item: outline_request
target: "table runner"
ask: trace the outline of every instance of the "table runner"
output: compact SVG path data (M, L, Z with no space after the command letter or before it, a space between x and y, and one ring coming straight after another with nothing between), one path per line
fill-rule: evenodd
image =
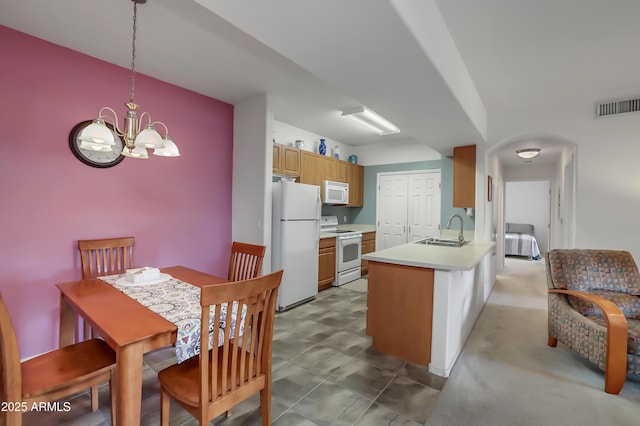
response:
M124 286L116 284L117 280L125 277L124 273L99 277L99 278L154 312L177 326L176 353L178 364L200 352L200 327L201 321L200 288L173 277L163 283L150 285ZM226 326L227 304L222 304L222 321L219 332L219 341L223 342L223 333ZM234 333L237 314L237 302L233 303L231 322L231 338ZM213 336L213 315L215 307L212 307L212 312L210 318L209 341L209 348L212 348ZM243 306L240 328L240 335L243 334L247 306Z

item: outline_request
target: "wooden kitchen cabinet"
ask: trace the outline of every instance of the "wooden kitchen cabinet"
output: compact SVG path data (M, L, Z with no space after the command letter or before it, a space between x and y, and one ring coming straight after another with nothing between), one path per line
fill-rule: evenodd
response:
M376 251L375 250L375 242L376 232L368 232L362 234L362 246L361 251L362 255ZM363 259L361 261L361 275L368 275L368 261Z
M340 182L348 182L347 173L347 162L342 160L335 159L331 159L334 165L333 172L334 170L333 180Z
M427 365L431 362L434 288L434 269L400 265L371 261L369 267L367 307L366 334L372 337L371 347L381 352L392 355L419 365Z
M360 165L345 162L347 175L346 181L349 183L349 200L348 207L363 207L364 174L364 167Z
M326 156L324 158L324 167L323 180L328 180L340 182L348 182L347 177L347 162L345 161Z
M453 207L460 208L475 208L476 166L476 145L454 147L453 164Z
M325 161L326 157L307 151L301 151L301 165L300 182L305 184L316 185L322 187L322 183L325 173Z
M291 176L300 176L301 158L301 153L299 149L293 147L285 146L282 155L282 170L283 174Z
M348 163L348 162L321 155L311 152L302 150L300 153L301 158L300 171L300 183L315 185L322 187L324 180L330 180L349 183L349 200L348 207L363 207L364 167L360 165Z
M337 181L336 174L337 176L336 167L336 161L330 157L323 156L323 180L328 180Z
M273 145L273 174L280 174L290 176L300 176L301 170L301 151L297 148L275 143Z
M336 268L336 237L331 238L322 238L319 243L318 268L318 291L324 290L330 287L335 280Z
M273 143L273 174L281 174L282 172L282 158L281 153L284 147L283 145L275 143Z

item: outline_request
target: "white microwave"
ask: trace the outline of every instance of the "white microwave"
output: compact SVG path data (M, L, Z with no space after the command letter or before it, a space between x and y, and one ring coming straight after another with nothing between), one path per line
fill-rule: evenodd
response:
M349 200L349 183L331 181L329 180L323 180L323 204L348 204Z

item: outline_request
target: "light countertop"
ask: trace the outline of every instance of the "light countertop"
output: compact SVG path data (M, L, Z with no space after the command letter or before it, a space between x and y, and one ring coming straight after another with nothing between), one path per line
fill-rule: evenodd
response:
M470 270L480 262L484 256L492 250L496 243L489 241L478 241L474 240L461 247L447 247L432 245L410 243L366 254L361 257L366 260L409 266L428 268L443 270Z
M341 225L338 225L336 229L341 230L355 231L365 233L372 232L376 232L376 228L375 225L359 224L345 224ZM337 236L340 234L329 232L321 232L320 238L332 238Z

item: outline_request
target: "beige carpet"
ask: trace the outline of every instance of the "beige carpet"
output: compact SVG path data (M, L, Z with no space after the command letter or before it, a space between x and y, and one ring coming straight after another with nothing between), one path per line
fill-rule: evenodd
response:
M343 285L342 288L354 291L361 292L365 292L365 294L368 290L368 282L367 278L361 278Z
M347 289L347 290L358 291L362 293L366 293L368 288L367 286L369 282L366 278L362 278L355 280L345 284L341 287Z
M621 393L611 396L603 391L604 381L602 372L560 344L555 348L547 347L547 307L544 262L507 258L504 272L499 274L496 284L441 394L434 411L428 421L427 425L489 425L493 426L532 425L640 425L640 377L628 378Z

